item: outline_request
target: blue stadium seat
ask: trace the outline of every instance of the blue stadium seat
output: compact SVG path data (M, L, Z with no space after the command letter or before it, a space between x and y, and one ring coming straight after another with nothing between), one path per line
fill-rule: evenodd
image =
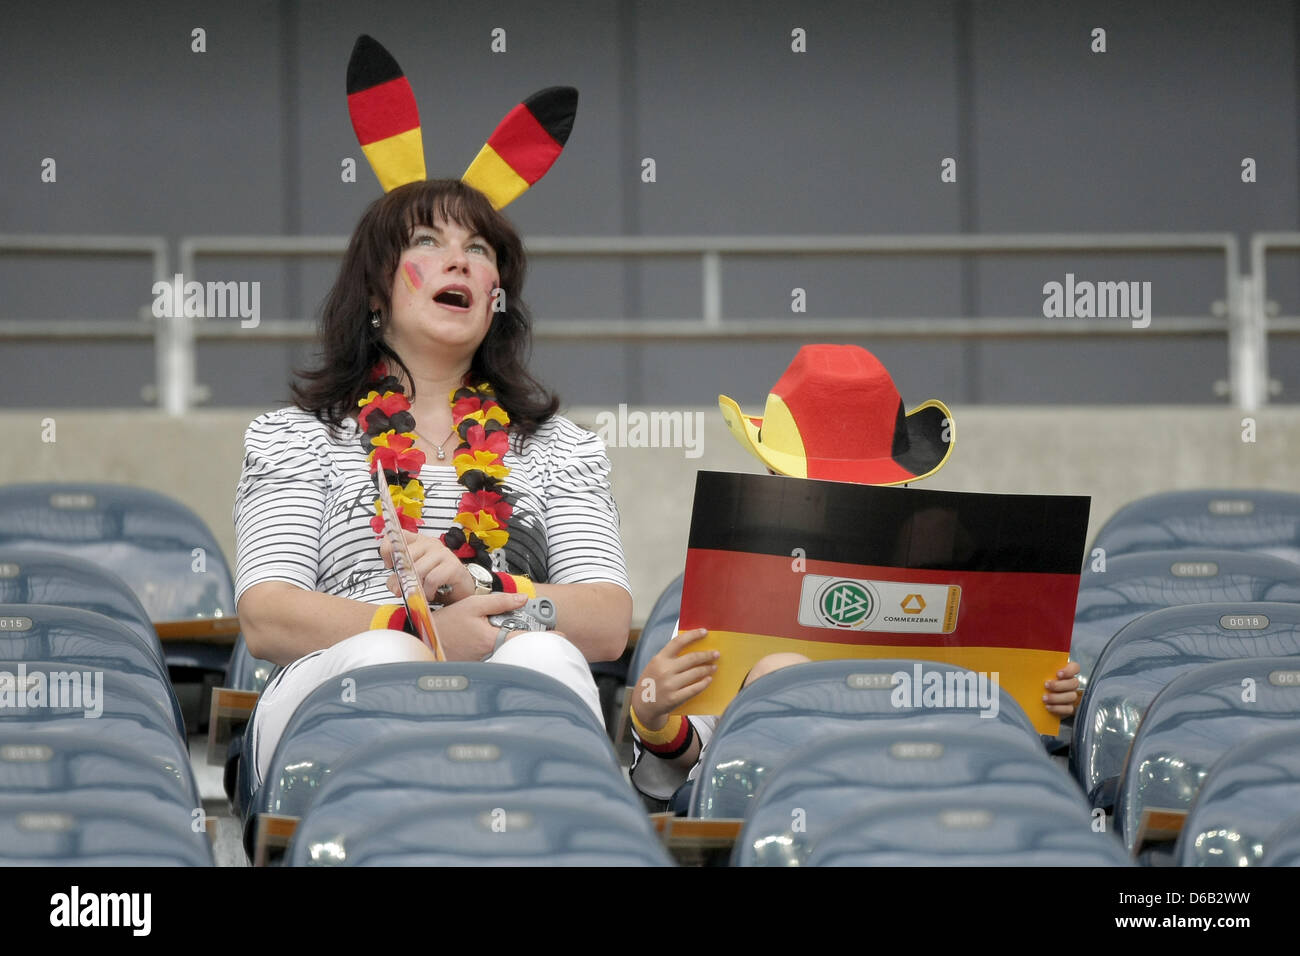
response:
M1094 832L1094 822L1081 802L1073 811L1056 803L1049 806L1033 799L969 798L953 795L915 797L865 811L837 824L816 843L808 857L809 866L1006 866L1029 867L1074 866L1127 866L1133 864L1120 844L1109 832Z
M834 660L800 664L767 674L743 690L728 707L704 755L691 795L690 817L744 818L752 799L772 772L780 768L795 752L836 734L860 730L872 723L905 720L909 730L970 729L1038 742L1037 732L1011 695L998 688L996 717L982 718L978 701L948 708L893 706L893 674L901 670L911 675L918 664L924 674L969 675L966 669L929 661L895 660Z
M0 604L39 604L78 608L100 614L119 622L138 634L143 645L149 647L156 658L161 672L166 675L166 664L161 643L148 613L125 581L117 575L103 567L72 555L22 548L0 547Z
M560 798L543 793L514 796L447 798L434 797L377 822L368 821L349 837L343 858L322 845L315 861L309 856L306 842L295 845L294 865L402 866L421 867L462 866L672 866L640 805L609 801L593 802Z
M1102 652L1077 713L1071 758L1073 771L1093 805L1110 809L1127 752L1146 708L1160 690L1174 678L1202 664L1226 660L1300 654L1300 605L1275 603L1183 605L1144 614L1121 629Z
M1300 566L1276 557L1229 551L1199 549L1163 552L1149 552L1108 559L1105 573L1085 569L1081 577L1071 645L1071 658L1081 665L1080 679L1085 688L1103 648L1125 624L1148 612L1181 605L1229 602L1236 603L1268 601L1300 603Z
M137 633L118 622L99 614L74 608L29 604L3 604L0 611L0 661L53 661L60 670L82 672L112 672L138 685L167 708L178 734L185 737L185 722L166 672L156 658L153 648L145 644Z
M214 866L214 860L208 837L202 829L194 833L191 814L181 805L165 813L100 803L83 799L7 798L0 795L0 866L97 866L115 867L138 866Z
M1267 848L1260 865L1267 867L1300 867L1300 814L1289 818L1285 821L1270 834L1266 842Z
M110 739L90 739L72 729L39 733L24 732L19 725L6 724L0 731L0 796L11 798L83 799L108 805L142 807L179 806L189 813L203 805L189 765L180 766Z
M1104 549L1108 558L1138 552L1176 550L1190 548L1210 548L1266 554L1300 563L1300 494L1279 491L1220 489L1161 493L1134 501L1117 511L1100 530L1092 547Z
M1188 811L1208 771L1223 755L1257 737L1292 727L1300 716L1300 657L1268 657L1203 665L1174 679L1151 702L1134 739L1117 792L1115 826L1130 848L1135 848L1145 810Z
M80 734L87 742L105 740L122 744L149 755L174 768L189 768L190 761L187 743L176 729L173 699L168 700L152 685L143 684L132 675L106 670L95 702L82 698L81 703L63 707L49 706L51 699L49 695L39 704L29 698L27 706L18 706L18 699L0 708L0 733L44 734L48 732ZM66 673L71 669L66 663L39 660L9 661L0 660L0 683L12 688L21 669L28 675Z
M640 634L628 671L628 686L632 687L650 659L662 649L672 637L679 616L684 578L684 574L680 574L663 590L653 605Z
M231 727L232 736L228 742L223 775L223 785L235 814L241 817L246 813L248 800L251 794L251 783L243 758L248 742L246 738L247 723L239 723ZM223 686L230 689L261 693L276 667L269 662L251 657L241 632L232 653Z
M331 679L308 696L293 714L274 753L267 778L249 805L254 812L301 816L336 764L355 750L374 747L385 735L427 727L432 723L456 723L463 727L541 733L573 744L618 765L610 740L591 710L571 690L553 679L528 669L498 663L460 662L431 664L409 663L387 664L356 669ZM346 696L342 691L345 679L356 683Z
M251 657L241 632L238 637L227 667L224 687L231 689L261 693L275 668L272 663Z
M890 722L888 726L837 737L796 754L770 776L748 814L732 858L733 866L787 866L803 864L812 845L841 819L915 796L946 796L1010 800L1027 797L1042 805L1058 804L1075 813L1084 804L1074 781L1058 767L1029 735L1010 737L981 733L978 729L911 732L905 722Z
M148 675L170 686L165 666L158 658L155 642L146 641L138 632L119 621L99 613L66 606L29 603L0 603L0 658L19 660L26 658L58 660L66 656L89 660L95 659L102 666Z
M1300 727L1252 739L1228 752L1212 767L1202 786L1180 833L1176 855L1180 866L1233 867L1258 865L1267 851L1269 835L1300 807Z
M153 621L230 617L235 614L232 576L215 537L192 510L164 494L134 487L96 483L36 484L0 486L0 545L52 550L81 557L115 572L132 588ZM171 641L165 648L170 667L224 673L230 650L207 643Z
M379 818L386 818L436 797L447 799L470 797L520 804L538 795L569 799L576 806L603 806L616 803L644 812L629 783L607 756L590 748L532 733L507 733L469 729L464 725L436 726L400 733L339 760L321 786L296 831L286 856L321 865L346 860L351 835Z

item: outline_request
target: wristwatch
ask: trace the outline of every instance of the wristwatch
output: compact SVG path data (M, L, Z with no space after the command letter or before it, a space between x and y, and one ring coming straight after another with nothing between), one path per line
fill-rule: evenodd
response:
M490 594L493 590L494 579L492 573L485 568L478 564L470 563L467 566L475 584L474 594L479 595Z
M488 616L488 620L491 625L499 628L494 647L481 659L486 661L499 650L509 634L515 631L544 631L554 629L557 619L557 612L554 602L547 598L529 599L521 608L501 614Z

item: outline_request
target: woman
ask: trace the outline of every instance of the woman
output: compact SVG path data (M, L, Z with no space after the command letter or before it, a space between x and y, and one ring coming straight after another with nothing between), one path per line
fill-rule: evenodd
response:
M390 553L377 539L374 467L384 466L404 521L409 548L448 660L503 661L547 673L571 687L600 718L602 708L587 662L616 659L626 647L631 601L603 443L555 412L559 402L530 375L523 363L532 339L529 315L520 297L525 267L521 240L483 193L459 180L420 180L392 189L368 208L351 240L321 320L321 363L293 388L296 406L265 414L250 424L235 509L238 552L236 586L240 623L251 654L285 666L268 684L254 716L254 760L259 784L283 729L298 703L320 684L345 670L378 663L435 659L420 639L389 627L399 607ZM502 644L489 616L518 609L531 591L554 602L559 613L555 632L510 632Z

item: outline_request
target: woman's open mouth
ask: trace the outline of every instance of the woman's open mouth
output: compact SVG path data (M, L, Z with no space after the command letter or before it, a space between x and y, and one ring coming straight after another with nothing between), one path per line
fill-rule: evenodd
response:
M449 286L439 291L434 297L435 302L446 307L467 312L472 305L472 296L467 287L456 285L458 286Z

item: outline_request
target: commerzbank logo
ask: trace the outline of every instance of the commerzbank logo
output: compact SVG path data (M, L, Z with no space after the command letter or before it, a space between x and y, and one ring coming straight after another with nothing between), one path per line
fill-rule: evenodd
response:
M926 635L950 634L955 630L960 604L961 586L946 582L895 581L804 573L801 586L797 620L800 626L840 631L869 631Z
M853 580L833 579L823 585L815 601L820 616L828 626L852 628L866 621L872 616L877 604L871 592L863 585Z

